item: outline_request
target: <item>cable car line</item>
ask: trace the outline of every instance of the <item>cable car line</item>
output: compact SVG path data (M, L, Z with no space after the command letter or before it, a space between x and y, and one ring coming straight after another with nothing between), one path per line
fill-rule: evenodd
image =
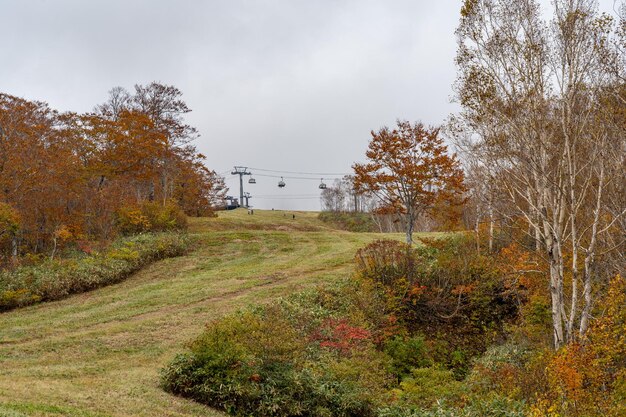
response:
M294 171L276 170L262 169L260 168L248 167L248 169L253 170L265 172L282 173L289 174L308 175L321 176L319 175L328 176L339 176L352 175L349 173L331 173L309 172L298 172Z
M267 174L253 174L256 176L274 178L292 179L305 180L310 180L319 181L319 179L318 178L310 177L288 176L284 176Z
M286 195L288 196L276 194L275 195L267 194L265 195L255 195L255 197L272 198L290 197L294 197L305 198L303 197L312 198L318 198L321 197L317 194L300 194Z
M313 197L291 197L287 196L283 197L262 197L256 196L254 197L258 199L269 200L300 200L313 199L317 199L321 198L319 196Z
M249 198L254 197L248 192L244 192L243 186L244 184L244 176L249 176L247 184L257 184L256 180L252 175L260 177L275 178L280 178L277 184L278 188L282 189L286 187L285 179L306 180L318 181L319 175L321 177L317 188L323 192L329 187L324 181L324 177L336 180L338 176L343 177L350 174L340 173L322 173L273 170L243 166L234 166L234 169L230 173L233 177L226 178L225 176L229 171L219 174L221 178L225 183L233 179L239 179L239 188L240 194L239 203L245 207L249 207ZM302 194L290 195L283 195L258 195L253 198L268 200L308 200L319 199L321 195ZM294 176L290 175L274 175L274 173L279 174L294 174ZM262 173L255 172L260 170Z

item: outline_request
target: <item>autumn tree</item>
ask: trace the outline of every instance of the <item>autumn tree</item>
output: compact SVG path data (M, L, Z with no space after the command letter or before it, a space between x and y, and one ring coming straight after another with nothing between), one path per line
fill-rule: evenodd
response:
M133 94L120 87L113 88L109 93L109 97L106 102L96 107L95 111L96 115L107 121L118 124L128 122L129 116L136 118L143 117L144 131L141 136L147 146L151 146L158 141L161 149L157 152L152 154L151 167L156 176L154 180L146 183L149 188L148 199L153 200L158 198L164 205L169 199L174 198L174 191L177 186L177 168L181 159L185 159L191 153L197 153L196 148L190 143L198 137L197 129L185 123L184 116L191 111L182 98L182 92L174 86L153 82L147 85L135 85Z
M181 98L182 93L176 87L152 83L147 86L136 86L134 95L121 88L113 88L108 100L89 114L59 113L43 102L31 101L0 93L0 249L5 257L9 252L13 258L24 252L49 253L52 258L65 246L78 240L110 240L120 229L121 209L133 211L144 206L167 215L183 217L183 211L189 215L211 215L213 208L226 190L221 178L204 166L204 158L190 142L198 136L196 130L184 122L184 115L190 111Z
M613 18L598 13L596 3L590 0L558 0L553 3L553 19L548 22L544 21L537 1L467 0L462 7L460 24L457 30L459 76L456 93L464 111L452 121L459 145L478 165L491 184L504 192L512 208L498 213L514 222L521 216L530 226L529 234L545 257L549 266L549 280L555 348L584 335L588 327L593 301L593 282L597 281L598 256L623 248L623 240L611 238L625 213L623 205L610 203L613 192L622 193L624 181L623 158L625 125L617 114L623 107L622 89L623 59L613 41Z
M182 158L176 160L175 170L177 174L176 185L173 196L183 210L187 215L196 217L203 216L210 216L214 215L215 207L221 205L225 198L228 190L223 179L214 171L207 168L204 163L205 156L191 151L189 154Z
M463 172L455 155L450 155L438 128L427 128L421 123L413 123L398 120L396 129L391 130L387 127L383 127L377 132L371 131L372 138L366 152L367 163L354 163L355 178L354 183L357 190L374 194L380 200L381 206L403 216L407 243L411 243L415 222L420 215L427 212L439 201L451 201L464 192Z
M14 238L16 246L23 242L40 251L45 246L47 240L61 225L73 223L78 227L80 222L80 205L77 199L84 180L82 173L83 166L79 157L73 137L67 134L67 126L63 117L51 109L46 103L29 101L5 94L0 95L0 200L10 205L21 217L21 227Z
M165 149L158 161L159 171L159 183L161 190L161 197L164 202L173 197L175 185L175 178L176 154L181 151L194 152L196 148L188 144L198 137L197 130L184 122L184 115L191 111L187 105L182 99L182 92L175 87L154 82L144 86L135 84L135 94L130 97L133 108L148 116L165 139Z

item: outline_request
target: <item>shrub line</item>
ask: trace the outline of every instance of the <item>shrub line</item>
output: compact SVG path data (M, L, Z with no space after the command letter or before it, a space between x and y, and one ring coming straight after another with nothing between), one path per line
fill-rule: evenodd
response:
M120 239L105 251L80 258L49 260L34 266L23 266L11 271L0 271L0 311L5 311L46 301L58 300L73 294L83 293L94 289L121 282L142 268L158 260L182 255L187 252L191 244L191 239L186 233L176 232L166 233L147 233Z

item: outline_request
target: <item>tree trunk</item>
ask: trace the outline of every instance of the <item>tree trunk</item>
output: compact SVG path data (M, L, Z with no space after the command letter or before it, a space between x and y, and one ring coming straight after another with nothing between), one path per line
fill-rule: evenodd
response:
M604 183L604 165L600 166L599 181L596 198L596 206L594 210L594 218L591 231L591 240L587 249L584 261L583 294L584 306L581 314L581 318L579 330L580 337L584 337L588 329L592 300L592 269L594 264L598 231L598 226L600 218L601 200Z
M18 243L17 238L18 237L14 236L11 241L12 248L11 255L14 260L17 258L18 252Z
M383 233L383 227L382 223L383 219L378 218L378 217L376 214L372 213L370 213L371 218L374 223L378 228L380 233Z
M53 238L53 247L52 252L50 258L50 260L53 260L54 258L57 247L57 237Z
M535 237L535 249L537 252L541 251L541 231L539 227L540 226L535 225L534 227Z
M149 189L148 200L152 202L153 200L154 202L155 194L155 189L153 181L150 181L149 185Z
M559 262L555 254L550 254L550 288L552 311L552 317L554 337L554 345L555 349L560 348L564 342L563 326L562 307L562 297L559 289L561 286L561 279ZM557 250L552 247L553 252Z
M406 243L410 245L411 244L413 243L412 234L413 234L414 220L412 213L408 212L406 216Z
M580 338L584 337L588 329L592 302L592 261L591 257L586 257L584 265L584 275L583 294L584 304L583 309L581 313L579 332Z
M488 214L489 216L489 236L488 247L489 253L493 253L494 233L494 223L493 208L491 198L489 200Z
M478 215L476 218L474 230L475 234L476 246L477 253L480 254L480 236L479 232L480 218Z

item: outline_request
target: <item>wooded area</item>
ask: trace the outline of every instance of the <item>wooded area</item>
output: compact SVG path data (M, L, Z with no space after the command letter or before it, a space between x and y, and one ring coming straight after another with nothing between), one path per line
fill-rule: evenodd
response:
M535 1L467 0L462 8L460 25L457 30L459 79L456 88L464 111L451 122L460 148L464 150L470 180L475 186L472 194L478 217L489 217L492 231L496 217L500 224L518 225L527 232L527 241L548 263L555 348L584 337L599 288L626 266L624 232L626 228L626 133L626 44L625 5L621 10L621 21L616 25L613 18L597 11L597 4L590 0L559 0L554 3L552 21L546 22L542 17L540 7Z
M87 245L91 241L109 241L120 233L177 228L184 220L184 215L201 216L211 215L215 203L224 191L222 180L203 164L204 155L198 153L192 142L198 135L196 129L184 123L184 115L190 111L176 87L155 83L136 86L132 93L118 87L111 90L109 98L89 113L82 114L57 112L44 102L31 101L0 93L0 258L4 264L23 255L44 253L53 258L58 248L71 242Z

